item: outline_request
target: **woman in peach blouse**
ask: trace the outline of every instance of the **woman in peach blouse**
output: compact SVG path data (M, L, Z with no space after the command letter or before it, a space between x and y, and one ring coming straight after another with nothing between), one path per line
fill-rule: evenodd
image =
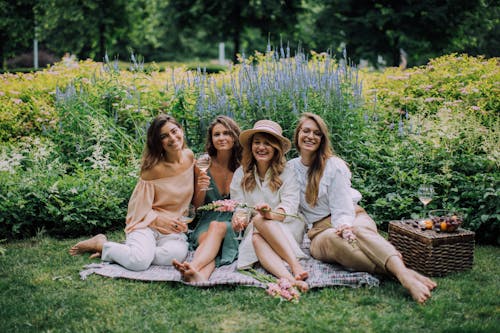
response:
M194 159L193 152L186 147L183 130L180 124L172 117L165 115L160 115L153 120L148 130L147 139L142 161L140 178L129 201L125 227L126 239L125 244L107 241L106 235L100 234L74 245L69 251L72 256L88 252L92 253L91 258L100 257L105 261L115 262L130 270L138 271L147 269L151 264L160 265L171 265L173 260L183 261L189 252L186 234L187 226L178 219L188 207L192 199L194 190Z

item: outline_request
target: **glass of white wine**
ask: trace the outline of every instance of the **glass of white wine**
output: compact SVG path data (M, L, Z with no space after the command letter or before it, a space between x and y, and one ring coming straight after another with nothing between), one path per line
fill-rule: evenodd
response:
M432 200L435 192L433 186L429 184L422 184L418 189L417 194L419 199L422 203L424 207L424 214L426 213L426 207ZM424 215L424 219L428 216Z
M181 217L180 216L180 221L188 226L188 231L185 233L190 233L193 231L189 229L189 223L190 223L194 220L196 215L196 211L195 207L191 204L190 204L183 213Z
M241 241L243 238L242 230L249 224L251 214L251 210L248 208L239 207L237 208L236 208L233 214L233 219L239 224L243 224L244 226L243 228L239 230L238 235L235 239Z
M211 158L209 154L205 152L204 153L198 154L196 157L196 164L199 169L204 172L208 172L207 171L211 164ZM201 191L207 191L212 189L209 187L207 188L201 189Z

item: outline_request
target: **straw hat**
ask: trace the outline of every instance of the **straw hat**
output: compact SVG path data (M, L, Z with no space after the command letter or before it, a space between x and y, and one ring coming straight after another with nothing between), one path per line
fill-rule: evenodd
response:
M267 133L275 137L281 143L284 153L288 152L291 147L291 142L287 138L282 135L282 130L281 126L277 123L273 121L269 120L258 120L254 125L252 129L242 131L239 136L239 141L242 146L247 146L248 142L254 134L259 133Z

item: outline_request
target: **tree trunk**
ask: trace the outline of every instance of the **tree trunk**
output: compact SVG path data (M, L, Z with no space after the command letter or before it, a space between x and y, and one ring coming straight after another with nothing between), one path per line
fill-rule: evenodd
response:
M100 57L99 61L104 61L105 54L106 50L105 45L105 27L101 20L99 28L99 57Z
M238 53L240 52L240 48L241 40L239 31L235 31L233 35L233 43L234 47L233 58L233 62L236 64L238 61Z

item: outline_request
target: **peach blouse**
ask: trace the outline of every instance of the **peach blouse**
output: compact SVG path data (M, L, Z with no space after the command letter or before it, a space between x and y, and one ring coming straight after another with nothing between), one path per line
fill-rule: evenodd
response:
M165 228L156 218L161 215L170 219L175 219L182 215L182 212L187 209L192 199L194 188L194 164L178 175L151 180L147 180L139 179L137 184L129 201L126 219L126 225L125 232L129 233L134 230L148 227L153 228L164 234L170 233Z

